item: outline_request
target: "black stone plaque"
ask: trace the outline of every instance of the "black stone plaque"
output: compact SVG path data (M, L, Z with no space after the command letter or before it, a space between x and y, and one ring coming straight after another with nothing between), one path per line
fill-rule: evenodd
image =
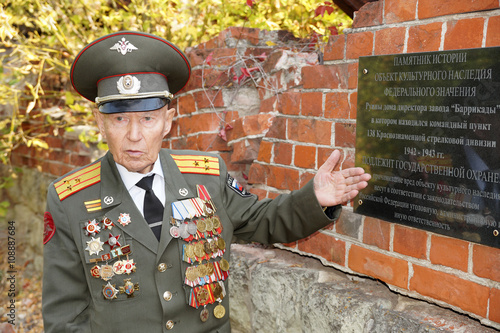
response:
M494 247L500 249L500 47L382 56L363 57L359 59L356 153L356 164L372 174L372 179L366 189L360 192L354 206L354 212Z

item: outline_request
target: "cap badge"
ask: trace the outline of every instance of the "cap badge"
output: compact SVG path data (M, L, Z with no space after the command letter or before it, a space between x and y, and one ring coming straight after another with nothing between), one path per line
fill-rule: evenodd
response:
M139 92L141 86L141 82L135 77L130 75L125 75L127 76L120 77L120 78L117 82L117 88L121 95L122 94L135 94Z
M116 50L123 55L125 55L129 52L133 52L131 51L136 50L138 49L123 37L120 41L114 44L110 49L111 50Z

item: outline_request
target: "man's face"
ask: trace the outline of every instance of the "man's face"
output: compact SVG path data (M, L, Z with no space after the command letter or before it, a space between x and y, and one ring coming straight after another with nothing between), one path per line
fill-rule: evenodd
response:
M160 109L152 111L136 112L129 112L110 114L103 114L97 111L94 114L100 131L104 139L106 139L110 150L114 158L115 162L123 166L129 171L133 172L146 173L152 170L153 165L157 158L162 145L162 140L170 132L175 109L167 110L168 105Z

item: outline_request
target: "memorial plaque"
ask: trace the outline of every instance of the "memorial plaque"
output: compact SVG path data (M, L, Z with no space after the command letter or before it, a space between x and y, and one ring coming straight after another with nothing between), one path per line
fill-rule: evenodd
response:
M356 166L361 166L373 176L369 186L359 194L354 205L354 212L494 247L500 249L500 47L490 48L366 57L359 58L356 154Z

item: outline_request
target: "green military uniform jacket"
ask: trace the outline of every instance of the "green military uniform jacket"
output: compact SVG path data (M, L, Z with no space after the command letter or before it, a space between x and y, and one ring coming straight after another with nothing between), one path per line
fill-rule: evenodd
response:
M43 298L43 315L45 332L110 332L125 333L174 331L186 333L207 332L230 332L228 280L223 281L226 293L221 304L226 311L222 318L216 318L213 311L218 301L197 308L190 305L193 288L185 284L186 270L191 264L185 261L185 241L174 237L169 233L172 214L171 202L198 197L196 185L204 185L210 195L222 225L220 235L227 243L224 255L212 259L208 262L219 262L224 259L229 260L230 252L229 244L234 234L241 239L264 243L289 242L305 237L332 222L340 213L340 206L332 208L328 218L316 200L311 181L298 191L282 195L273 200L262 200L232 185L223 161L217 155L190 151L172 151L164 149L159 154L165 178L166 200L161 239L157 240L123 184L110 152L94 163L60 178L50 185L45 216ZM128 258L133 260L135 271L114 275L106 281L91 274L94 267L126 259L125 254L106 261L101 258L120 247L129 251ZM108 229L101 223L99 233L89 234L86 227L91 220L102 221L106 217L115 225ZM178 163L184 156L194 160L200 173ZM121 214L128 214L131 222L125 226L117 222ZM204 307L209 311L208 321L202 322L199 316ZM102 251L95 251L97 237L102 243ZM109 300L104 297L104 288L108 294ZM119 243L109 241L111 236Z

